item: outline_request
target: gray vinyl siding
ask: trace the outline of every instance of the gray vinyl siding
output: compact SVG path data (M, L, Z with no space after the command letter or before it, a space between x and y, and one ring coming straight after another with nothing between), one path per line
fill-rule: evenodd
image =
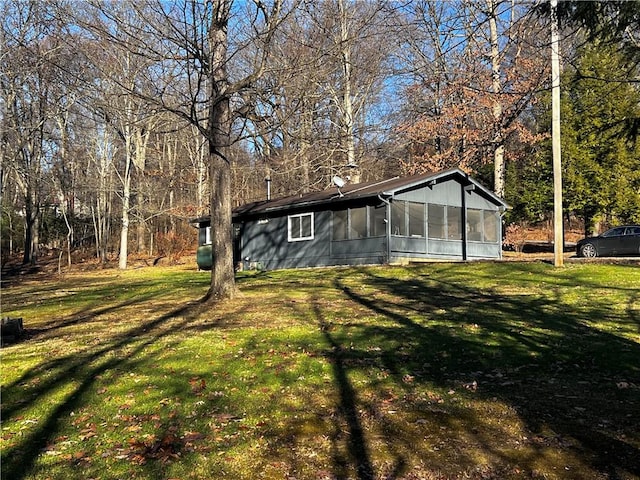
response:
M265 269L301 268L319 266L348 265L381 264L386 262L386 237L372 237L353 240L331 241L332 223L331 211L313 211L314 223L314 239L292 242L288 241L288 215L269 218L267 221L253 220L240 224L240 255L245 267Z
M438 183L430 187L426 186L410 191L400 193L395 195L394 199L424 203L432 203L455 206L462 206L461 193L461 184L453 179L443 183Z
M450 176L419 184L407 184L406 188L399 187L364 198L315 205L306 210L300 204L267 213L237 216L236 224L239 244L235 247L244 268L257 268L266 270L323 266L379 264L414 261L501 258L501 212L507 205L478 184L472 182L460 172ZM300 228L290 242L288 216L313 213L313 238L301 240L306 235ZM359 209L366 206L370 209L376 207L376 228L372 229L372 218L368 216L366 230ZM341 213L334 231L332 209L343 212L351 208L347 214ZM433 206L433 230L429 233L429 205ZM415 222L420 215L424 216L424 228ZM387 221L384 227L379 226L382 211ZM441 206L443 214L437 214ZM295 225L302 226L302 220Z

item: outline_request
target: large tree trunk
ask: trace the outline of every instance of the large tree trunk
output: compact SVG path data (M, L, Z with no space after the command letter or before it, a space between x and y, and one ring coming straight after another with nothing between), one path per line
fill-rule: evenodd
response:
M209 41L211 60L210 72L209 121L207 127L207 137L209 144L209 151L211 194L211 224L212 258L211 283L207 298L212 301L234 297L236 293L235 276L233 261L233 238L231 188L231 166L229 155L231 119L228 76L226 71L227 59L227 26L230 13L230 2L223 0L217 0L213 9L213 15L209 32Z
M212 190L211 201L211 227L212 255L211 286L207 297L212 300L227 298L232 298L236 292L233 259L232 212L231 197L231 169L227 159L220 152L213 150L210 152L211 172L211 186Z

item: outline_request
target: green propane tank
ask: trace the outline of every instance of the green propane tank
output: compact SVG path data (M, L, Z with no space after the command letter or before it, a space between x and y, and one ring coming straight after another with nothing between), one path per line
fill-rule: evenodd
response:
M211 270L212 266L212 247L209 243L209 245L203 245L198 247L196 254L197 265L200 270Z

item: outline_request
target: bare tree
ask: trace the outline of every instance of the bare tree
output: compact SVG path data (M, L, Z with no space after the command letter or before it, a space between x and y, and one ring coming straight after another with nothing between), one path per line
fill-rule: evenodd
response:
M329 42L322 54L324 58L328 58L334 70L331 78L335 78L335 86L331 80L326 82L326 93L330 95L336 112L335 119L338 134L341 157L339 161L347 167L346 172L353 182L359 182L363 176L372 177L371 172L366 172L366 166L362 163L365 156L365 139L369 137L377 126L374 118L370 113L369 107L376 104L388 74L386 66L395 43L388 41L387 22L387 2L372 1L351 3L344 0L336 0L337 4L326 2L324 13L326 17L335 19L331 25ZM333 14L336 10L338 15Z
M40 213L48 190L42 176L46 165L51 163L50 123L54 120L61 107L55 100L54 75L51 63L58 52L58 46L52 36L52 26L45 6L37 2L16 2L3 2L1 41L2 74L0 80L4 113L3 117L2 154L3 172L9 170L21 193L25 227L25 243L23 263L35 263L38 254Z
M147 84L156 86L152 93L140 88L139 84L117 83L120 88L159 109L170 112L195 127L208 143L208 154L211 201L211 221L213 260L209 298L228 298L235 294L232 235L231 200L231 162L229 151L233 139L232 132L231 98L253 84L264 72L272 35L281 17L281 1L277 0L269 4L259 1L234 6L232 0L183 0L169 3L158 0L113 5L101 2L89 3L101 22L84 23L85 27L95 35L130 51L136 51L138 59L153 63L153 67L147 70ZM234 71L233 77L229 72L230 63L237 52L249 46L257 53L252 63ZM244 29L245 34L229 38L230 21L233 17L233 29ZM117 14L126 9L127 15Z
M489 25L489 39L490 51L489 56L491 63L491 90L493 94L492 111L494 126L494 134L491 140L493 147L494 179L494 190L497 195L504 196L505 173L504 142L503 130L501 125L503 118L503 108L500 96L503 89L503 81L501 77L501 54L499 42L498 30L499 2L496 0L486 0L486 13Z
M547 79L546 66L540 53L546 40L540 33L542 27L520 7L509 1L488 0L484 3L461 1L455 10L431 0L426 0L407 16L422 42L413 38L405 39L417 67L411 73L415 80L408 88L412 107L418 106L418 111L411 110L402 129L412 145L413 161L406 164L406 170L413 172L458 166L469 171L476 171L485 164L492 163L494 167L494 189L500 195L504 194L505 167L507 158L513 159L518 153L513 147L536 139L524 124L522 115L531 104L533 98Z
M388 77L387 64L390 49L395 47L384 30L386 18L385 3L376 1L351 2L333 0L321 2L305 2L284 24L276 37L278 53L271 58L266 76L255 91L261 117L248 121L265 164L264 176L273 178L274 191L281 194L291 194L326 188L335 174L350 175L353 182L377 178L385 170L369 168L377 152L373 148L382 119L373 113L381 101L385 81Z
M94 229L96 256L103 264L108 260L108 246L111 229L111 212L113 184L112 173L114 171L113 164L117 149L116 145L115 133L104 128L99 124L94 124L95 129L89 137L93 140L88 151L87 171L92 172L92 180L91 184L94 190L94 194L90 206L91 217Z
M147 33L154 41L142 41L138 32L129 25L123 25L125 43L135 42L148 58L155 59L155 70L150 71L150 83L157 86L152 96L133 87L129 91L176 115L197 128L208 144L208 154L211 203L211 222L213 258L210 290L208 295L209 299L228 298L235 295L231 206L231 162L229 151L233 139L231 130L232 124L231 99L256 82L264 72L272 36L281 18L281 1L276 0L269 5L258 0L235 7L231 0L208 0L204 2L184 0L168 4L160 1L135 2L130 5L138 17L144 19ZM257 53L252 63L234 71L233 77L229 72L230 62L236 53L249 45ZM246 27L246 35L229 38L230 21L233 17L233 29Z

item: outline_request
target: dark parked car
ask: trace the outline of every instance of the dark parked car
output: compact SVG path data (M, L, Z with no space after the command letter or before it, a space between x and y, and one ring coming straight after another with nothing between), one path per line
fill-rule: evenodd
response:
M617 227L611 229L598 236L585 238L581 240L577 243L576 250L578 256L585 257L610 256L623 256L640 255L640 225L630 225Z

